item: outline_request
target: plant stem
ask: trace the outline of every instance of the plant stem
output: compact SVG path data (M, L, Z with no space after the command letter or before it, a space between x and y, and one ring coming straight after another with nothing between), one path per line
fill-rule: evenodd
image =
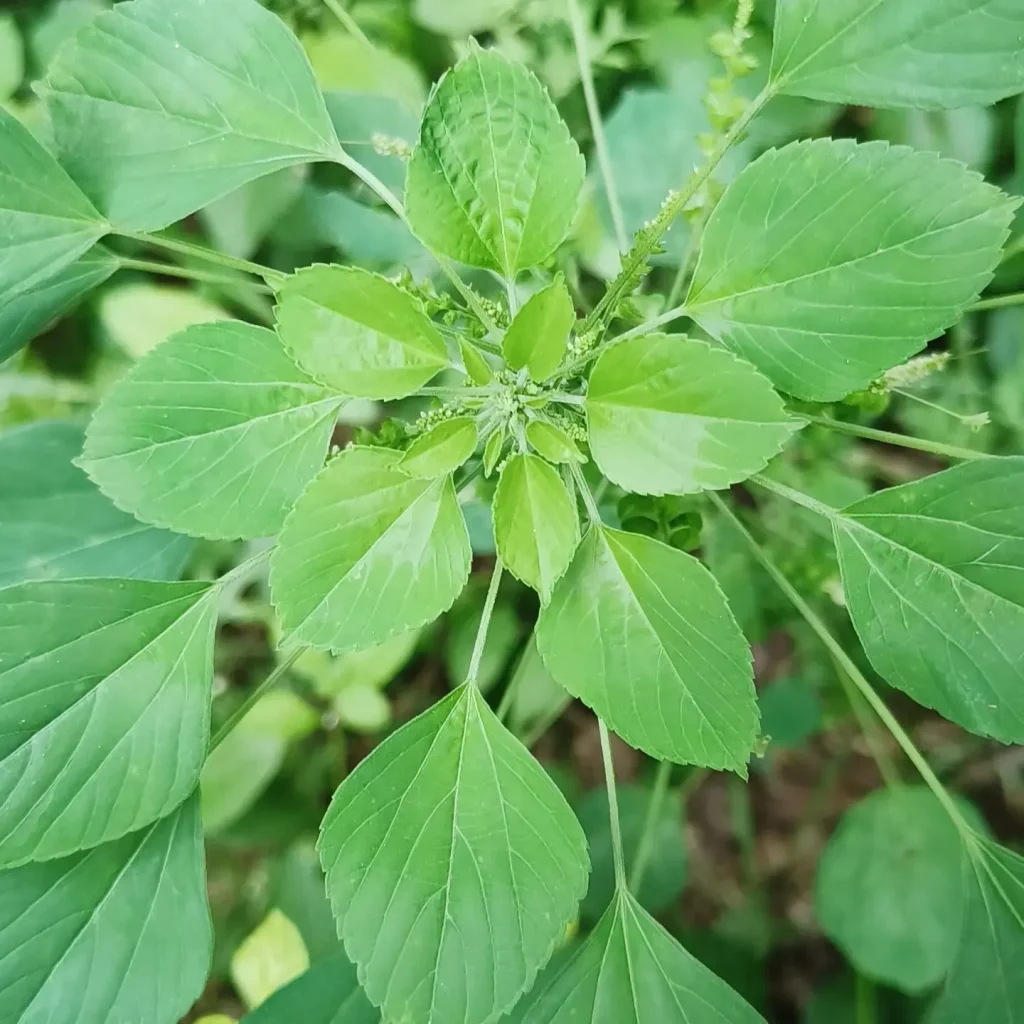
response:
M221 253L205 247L159 235L139 232L119 231L119 235L143 244L203 260L245 273L260 277L270 284L284 280L288 275L268 267Z
M587 42L587 27L584 21L578 0L567 0L570 24L587 112L594 142L594 146L619 250L624 253L628 247L628 236L615 182L595 88L591 63Z
M971 312L975 312L1024 304L1024 292L1019 292L1001 295L978 301L968 309Z
M815 633L834 659L845 672L892 735L957 827L969 850L973 850L976 840L974 832L965 820L958 807L925 758L884 702L819 616L802 597L729 507L714 491L708 492L710 499L741 535L756 558Z
M208 752L212 753L264 695L275 686L308 648L300 646L290 651L278 665L246 698L213 735Z
M635 894L639 893L654 845L655 832L668 787L673 766L670 761L661 761L658 766L629 879L629 889Z
M138 271L217 285L249 287L264 294L274 294L270 287L251 281L248 277L242 278L234 277L172 264L165 264L153 261L141 260L118 256L118 264L121 269Z
M599 357L605 351L620 342L654 332L658 327L670 322L686 314L686 306L678 306L659 315L613 337L605 339L591 350L567 365L563 373L567 375L573 374L590 362Z
M810 510L830 520L836 516L836 510L810 496L762 475L755 475L749 479L762 487ZM712 493L712 497L718 497Z
M836 663L837 674L855 718L867 744L870 755L887 787L895 789L901 782L899 773L885 749L879 741L876 731L876 723L867 716L861 702L863 698L842 666Z
M1008 243L1005 247L1002 254L1000 262L1003 263L1007 262L1023 252L1024 252L1024 235L1019 235Z
M493 396L495 392L488 387L436 386L425 386L418 389L416 394L454 399L463 398L478 398L482 399Z
M570 472L586 508L588 516L593 524L598 525L602 522L599 509L582 472L578 464L574 462L569 465Z
M629 889L625 869L623 846L612 754L609 733L604 721L599 716L598 723L608 800L610 828L612 840L615 879L617 891L625 891Z
M472 653L469 667L465 681L467 685L476 686L480 666L485 647L488 632L503 572L503 565L500 558L496 560L490 581Z
M703 231L711 212L711 207L708 203L701 211L699 216L691 223L691 234L684 257L679 266L667 299L667 306L672 307L677 304L682 291L690 276L698 255Z
M344 27L348 31L376 56L376 49L373 44L368 38L346 9L342 6L339 0L324 0L325 4Z
M820 416L800 413L800 416L807 422L826 427L846 434L910 449L922 451L953 459L975 459L992 457L987 453L915 437L903 435Z

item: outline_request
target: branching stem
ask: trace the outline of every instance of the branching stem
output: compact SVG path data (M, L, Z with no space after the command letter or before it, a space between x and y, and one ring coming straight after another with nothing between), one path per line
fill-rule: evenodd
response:
M173 264L167 264L118 256L118 264L121 269L139 271L164 276L174 277L198 282L231 287L241 286L253 289L263 294L274 294L273 289L266 285L255 282L248 277L240 278Z
M670 779L673 766L670 761L661 761L658 766L650 796L635 857L630 871L629 888L635 895L639 893L654 846L654 838Z
M465 682L471 686L477 685L479 670L494 609L503 571L503 565L499 557L495 564L490 581L477 633Z
M987 453L973 450L916 437L898 434L887 431L832 419L824 416L799 414L806 422L811 423L854 436L906 448L925 452L952 459L978 459L992 457Z
M230 256L202 246L161 235L140 232L118 231L119 235L149 246L204 260L236 271L261 277L271 286L284 280L288 275L268 267L246 260Z

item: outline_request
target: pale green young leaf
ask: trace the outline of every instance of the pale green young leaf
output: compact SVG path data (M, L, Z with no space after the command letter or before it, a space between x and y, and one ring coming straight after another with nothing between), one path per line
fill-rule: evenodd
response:
M489 477L498 463L503 447L505 439L505 431L503 427L494 431L488 438L484 446L483 459L484 474Z
M376 399L396 399L410 394L429 381L448 362L444 341L418 303L393 283L359 268L335 266L312 266L288 278L278 292L277 319L279 333L295 359L311 376L349 396Z
M664 495L725 488L758 472L775 456L799 424L791 418L771 384L748 363L719 348L681 336L657 334L625 340L602 353L590 377L586 406L591 450L598 466L611 481L634 493Z
M6 307L22 293L52 286L52 279L86 252L109 231L109 226L56 160L11 113L0 107L0 309L5 321L12 315ZM5 336L0 342L0 353L7 354L15 348Z
M544 381L555 373L566 352L569 332L576 320L573 302L560 274L553 282L533 295L516 314L503 339L503 350L506 362L514 370L526 368L534 381Z
M554 585L567 569L579 542L579 523L576 505L558 472L537 455L519 454L508 460L502 469L493 504L495 538L499 555L513 575L537 590L544 605L550 600Z
M38 421L0 434L0 464L5 469L0 478L0 586L32 580L97 577L177 579L195 543L191 539L146 525L114 506L72 461L80 454L84 435L81 427L69 421Z
M1024 742L1024 457L978 460L862 499L835 516L834 525L846 603L869 660L882 676L916 700L971 731L1009 743Z
M529 423L526 428L527 441L542 457L555 464L574 463L584 463L588 461L571 437L561 428L545 421L535 420Z
M88 426L81 465L115 504L143 520L196 536L229 538L269 536L279 530L291 505L323 463L342 398L314 383L292 362L277 336L267 329L233 321L191 327L155 348L107 393Z
M119 837L167 814L195 788L208 746L216 592L206 583L161 583L127 580L71 580L20 584L0 590L0 866L63 856Z
M543 263L567 235L574 219L585 172L584 159L543 86L530 71L492 51L475 50L445 75L432 92L422 120L419 140L409 165L406 184L407 212L415 234L430 248L467 264L492 269L511 279L521 269Z
M248 1007L258 1007L277 991L304 974L309 968L309 956L299 930L278 908L272 908L270 912L238 946L231 958L230 969L232 983Z
M433 620L451 606L468 579L471 554L467 529L450 478L428 479L410 477L399 468L401 452L355 447L336 457L307 488L288 518L272 558L270 578L274 604L280 616L288 642L339 651L360 650Z
M12 14L0 14L0 103L6 102L18 89L24 75L24 48L20 32Z
M524 1017L523 1024L712 1024L764 1024L763 1018L723 981L686 951L627 891L619 891L593 931L541 993Z
M182 1017L201 993L209 971L213 939L206 893L203 845L196 800L191 800L149 828L74 856L0 872L0 1020L14 1024L80 1024L86 1021L172 1022Z
M890 0L778 0L776 13L771 81L779 92L822 100L874 107L952 108L991 103L1024 90L1024 9L1017 0L929 0L925 2Z
M460 352L467 375L476 385L485 386L493 380L494 373L486 360L476 347L464 338L460 337L459 342Z
M714 578L696 558L653 539L596 526L586 534L570 566L557 585L549 605L542 610L537 629L538 646L555 680L594 709L621 738L653 757L719 769L731 769L743 775L757 735L758 720L749 649Z
M861 974L911 993L922 992L941 981L953 960L965 894L962 871L962 849L959 833L943 807L925 786L878 790L847 811L823 852L815 883L815 909L822 928Z
M514 1005L562 937L586 885L587 861L583 833L560 792L536 761L500 723L475 686L463 686L393 734L362 761L337 791L323 824L320 845L330 895L348 954L359 966L364 990L387 1019L423 1024L433 1021L492 1022Z
M739 175L710 217L686 307L701 326L768 376L780 390L814 401L834 400L863 387L887 369L906 360L960 317L990 280L1013 217L1014 202L959 163L879 142L821 139L769 151Z
M61 162L118 229L148 231L164 228L254 179L286 166L336 157L340 149L321 94L301 46L281 20L254 0L131 0L92 20L61 48L40 91L46 102Z
M402 470L412 476L430 478L448 475L465 463L475 450L478 442L477 426L473 417L463 416L443 421L422 435L416 438L404 454L399 464Z

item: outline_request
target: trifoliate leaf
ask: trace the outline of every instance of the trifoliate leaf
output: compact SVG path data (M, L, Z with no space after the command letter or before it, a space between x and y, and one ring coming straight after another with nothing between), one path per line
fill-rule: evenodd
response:
M151 231L168 226L254 179L289 165L333 158L341 151L321 95L302 47L280 19L253 0L136 0L118 5L78 31L60 50L40 91L46 102L62 164L119 230Z
M118 506L149 522L196 536L231 538L272 536L281 526L290 506L322 465L342 399L311 381L289 358L276 334L263 328L232 321L191 327L154 349L107 393L89 424L81 465Z
M202 991L209 971L213 939L206 893L203 846L196 800L191 800L149 828L72 856L0 872L0 1019L13 1024L81 1024L85 1021L170 1022L182 1017Z
M120 837L169 813L191 793L197 783L208 745L216 591L204 583L157 583L128 580L72 580L22 584L0 589L0 866L58 857Z
M447 364L444 340L414 298L386 279L357 268L334 266L313 266L290 276L279 290L277 316L279 333L297 362L315 378L345 394L361 398L396 399L413 393Z
M574 219L585 172L584 159L544 88L530 71L492 51L475 50L442 78L433 91L424 112L419 140L409 165L406 184L407 213L415 233L428 247L467 264L493 269L510 279L521 269L543 263L566 236Z
M1013 215L1014 202L959 163L879 142L821 139L769 151L739 175L716 207L708 223L686 307L703 328L753 364L784 392L815 401L835 400L864 387L885 370L903 362L958 319L991 279Z
M555 373L566 352L569 332L576 319L573 302L560 275L555 281L532 296L517 313L503 339L503 350L506 361L511 369L518 370L525 367L534 381L544 381Z
M746 773L746 764L755 743L758 722L749 649L713 577L695 558L653 539L594 526L584 538L567 572L556 586L550 604L542 610L537 629L538 646L555 680L590 706L624 739L653 757Z
M424 434L416 438L404 454L399 464L402 470L412 476L430 478L448 475L465 463L477 448L478 436L476 424L473 418L463 416L443 421Z
M559 427L541 420L533 420L526 426L526 436L529 443L541 456L551 462L558 464L577 462L582 464L588 461L568 434Z
M494 1021L517 1001L563 936L586 884L587 862L583 833L562 796L542 768L500 723L475 686L463 686L393 734L362 761L337 791L323 826L320 845L330 895L348 954L359 966L364 990L388 1019L411 1022L454 1021L476 1024Z
M232 983L248 1007L258 1007L277 991L304 974L309 969L309 957L298 928L279 910L274 907L264 919L241 943L232 956L230 968Z
M402 453L384 449L349 448L330 463L305 491L289 516L272 557L270 579L274 603L282 621L288 642L341 651L363 649L432 620L451 606L468 579L471 556L467 529L450 478L427 479L410 477L399 468Z
M599 358L590 377L586 406L591 450L598 466L612 482L636 494L683 494L726 487L758 472L775 456L798 425L786 412L782 401L769 382L748 363L706 343L683 337L657 334L625 340L607 350Z
M495 537L499 555L512 574L538 591L544 604L548 602L555 584L568 567L579 542L579 524L576 504L557 471L537 455L521 454L510 459L502 469L493 504Z

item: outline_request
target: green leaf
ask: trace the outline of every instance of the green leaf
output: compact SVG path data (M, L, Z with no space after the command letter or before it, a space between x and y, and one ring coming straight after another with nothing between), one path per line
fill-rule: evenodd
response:
M292 842L271 867L268 895L271 904L281 909L299 928L312 963L316 964L339 955L342 948L326 892L325 879L313 839L302 837Z
M269 330L234 321L190 327L153 350L108 392L89 423L81 466L120 507L149 522L196 536L217 538L262 537L276 533L296 498L323 463L342 399L312 382L289 358L277 336Z
M450 477L431 480L410 477L399 468L402 453L389 450L354 447L337 456L309 486L289 516L272 557L270 578L274 604L282 620L287 642L342 651L363 649L432 620L450 607L468 579L471 555L467 530Z
M408 168L406 187L407 214L416 234L428 247L469 265L493 269L510 279L521 269L543 263L567 235L574 219L585 172L584 159L544 88L530 71L492 51L474 50L443 77L433 91L424 112L419 139Z
M24 75L24 49L17 23L12 14L0 14L0 103L6 102L18 89Z
M691 955L625 891L620 891L588 938L549 983L524 1018L523 1024L659 1024L764 1024L763 1018L726 984Z
M410 1022L453 1021L476 1024L494 1020L514 1004L561 939L586 885L587 861L583 833L557 788L532 756L505 730L475 687L463 686L390 736L363 761L338 789L323 825L319 849L328 877L328 888L348 954L358 965L365 992L388 1019Z
M128 580L73 580L57 582L19 584L0 591L0 866L63 856L119 837L167 814L195 788L208 745L216 591L204 583L157 583Z
M485 477L489 477L498 463L503 447L505 439L505 428L501 427L493 432L486 441L483 454L483 465Z
M968 897L959 934L955 959L942 994L936 1002L928 1019L929 1024L961 1024L967 1020L983 1024L1017 1024L1024 1001L1024 974L1020 969L1024 951L1024 858L1003 847L985 841L967 860Z
M823 711L821 697L817 688L808 680L799 676L790 678L786 677L773 681L759 691L758 698L761 716L762 734L771 740L769 751L799 747L812 736L821 731L823 724Z
M0 1019L13 1024L80 1024L85 1021L171 1022L185 1014L204 987L210 965L212 934L206 891L202 839L196 801L190 800L168 817L145 830L66 858L0 872Z
M233 984L247 1006L258 1007L277 991L309 970L309 957L298 928L279 910L274 908L254 930L241 942L231 959L230 971Z
M865 4L864 0L780 0L777 6L771 80L778 92L824 100L875 107L949 108L991 103L1024 90L1024 8L1015 0L930 0L926 3L886 0Z
M119 4L81 29L59 52L40 91L46 103L60 157L70 174L120 230L150 231L166 227L252 180L286 166L336 157L340 149L316 81L302 48L281 20L253 0L137 0Z
M701 326L768 376L779 389L809 400L832 401L865 386L883 371L904 361L960 317L990 280L1009 228L1015 203L961 164L886 143L820 139L769 151L741 173L711 214L686 307Z
M1024 741L1024 457L972 461L912 483L878 492L849 506L833 519L847 606L869 660L883 677L918 701L973 732L1011 743Z
M922 992L940 982L954 958L957 931L964 903L961 841L956 828L945 810L927 787L918 786L878 790L847 811L824 851L816 876L815 907L822 929L836 943L860 973L910 993Z
M416 438L404 454L399 464L402 470L412 476L430 478L448 475L464 464L476 449L478 441L477 425L472 417L464 416L443 421L422 435Z
M539 382L546 380L555 373L566 352L569 333L576 319L573 303L560 274L551 284L534 294L517 313L503 339L503 352L510 369L517 370L526 367L532 379Z
M462 37L491 28L516 6L516 0L465 0L455 5L447 0L414 0L412 10L414 19L426 28L437 33L458 37Z
M52 279L86 252L109 231L109 226L54 158L11 113L0 107L0 307L5 322L12 315L6 306L22 293L53 287ZM5 337L0 342L0 352L8 354L17 348Z
M272 996L256 1010L246 1015L240 1024L360 1024L381 1024L381 1013L369 1002L359 985L355 966L343 954L339 954L309 970Z
M721 489L757 473L775 456L799 424L787 414L780 396L752 366L719 348L680 336L657 334L629 339L615 345L601 354L591 374L586 403L591 452L604 475L626 490L641 494L685 494L707 489Z
M177 579L193 547L191 539L146 526L113 505L72 461L82 451L83 431L77 424L61 421L39 421L0 434L0 464L5 468L0 480L0 585L36 580L109 576L163 579Z
M553 463L561 464L574 462L582 464L588 461L571 437L561 428L545 421L533 420L526 426L526 436L529 443L542 457Z
M357 268L334 266L316 266L304 269L287 279L278 292L277 320L280 336L299 364L315 378L345 394L363 398L394 399L409 395L428 382L448 362L444 341L416 300L386 279Z
M695 558L653 539L596 526L589 530L547 607L542 610L537 629L538 646L555 680L590 706L629 744L656 758L738 771L743 776L757 735L758 715L754 697L750 652L714 578Z
M558 472L537 455L519 454L508 460L502 469L493 504L495 537L499 555L512 574L538 591L544 604L549 601L555 584L567 569L579 542L579 523L576 505Z
M459 342L460 352L467 376L477 385L485 386L493 380L494 374L486 360L474 345L464 338L460 337Z

